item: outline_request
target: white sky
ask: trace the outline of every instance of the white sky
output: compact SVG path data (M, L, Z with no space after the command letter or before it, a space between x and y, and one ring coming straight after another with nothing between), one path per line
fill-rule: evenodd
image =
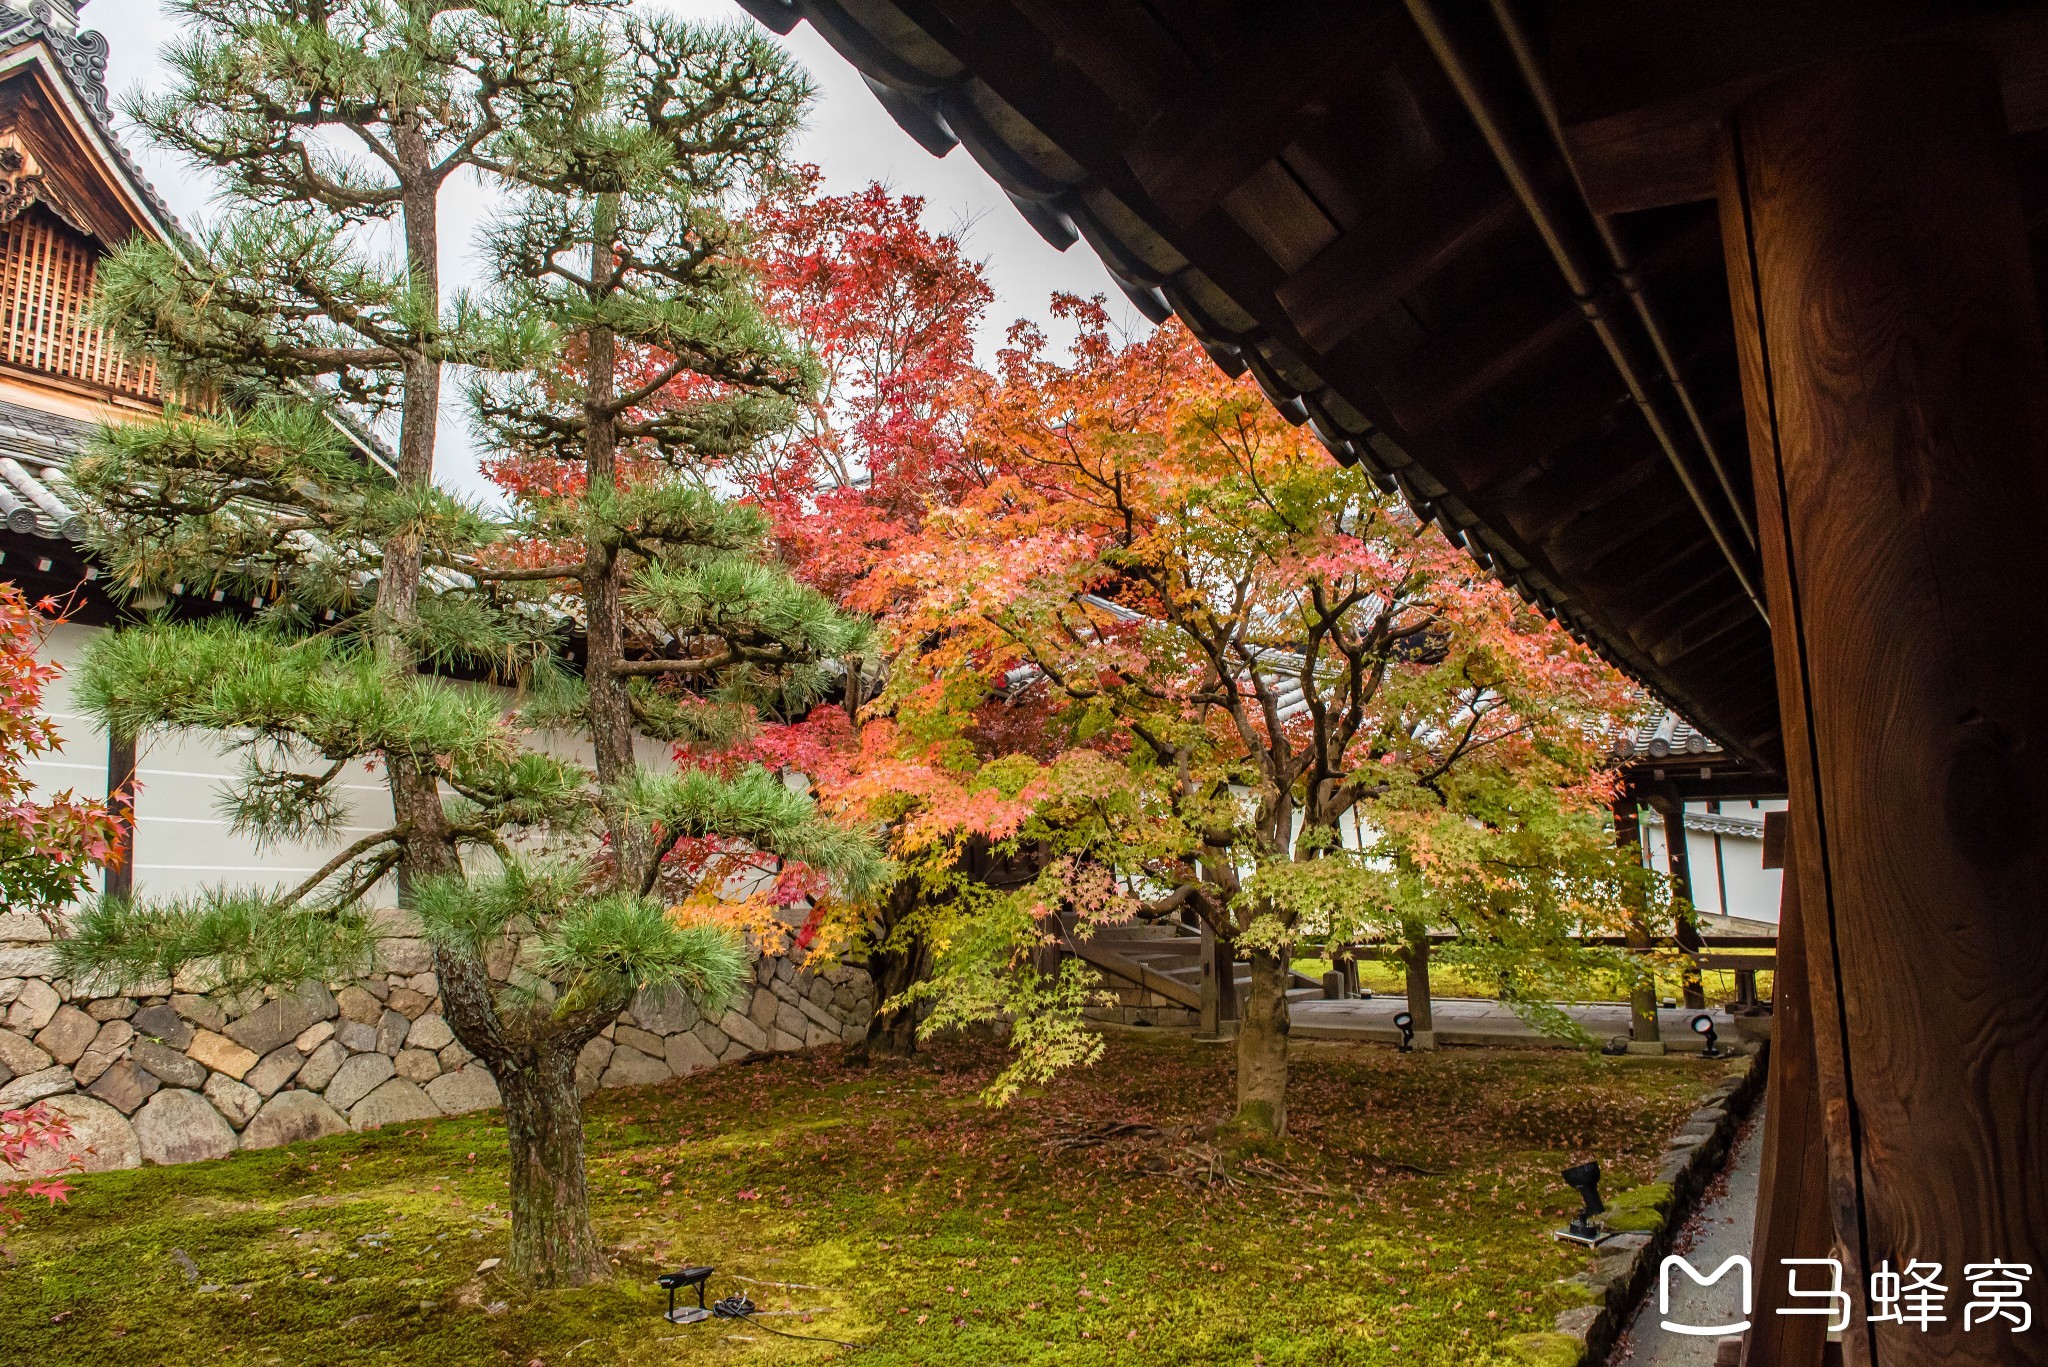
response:
M978 340L986 360L1014 319L1025 316L1046 324L1048 298L1053 291L1106 295L1114 315L1129 329L1147 330L1085 243L1057 253L1024 221L962 147L934 159L897 127L863 84L857 72L805 23L782 42L812 74L818 93L796 155L823 168L827 190L846 193L877 180L898 192L924 196L926 225L939 232L965 228L969 253L984 260L996 297ZM92 0L81 15L82 26L100 30L110 41L108 86L117 98L138 87L155 88L166 79L157 53L178 31L156 0ZM188 163L152 148L139 131L123 126L124 140L148 177L188 227L213 216L215 184ZM489 208L489 194L474 180L449 186L443 198L443 288L457 288L477 279L471 237ZM491 489L478 473L478 455L455 395L444 408L437 472L443 484L486 497ZM753 23L731 0L677 0L662 7L698 20Z

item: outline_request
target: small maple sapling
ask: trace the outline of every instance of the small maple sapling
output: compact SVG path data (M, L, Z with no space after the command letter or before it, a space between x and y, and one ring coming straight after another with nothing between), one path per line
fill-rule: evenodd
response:
M0 905L12 911L32 912L54 922L59 910L86 889L94 865L108 866L120 860L120 841L127 819L122 795L114 795L106 802L78 798L69 790L38 797L26 763L61 750L63 741L42 706L43 692L61 670L38 653L59 606L51 601L31 605L17 585L0 582Z

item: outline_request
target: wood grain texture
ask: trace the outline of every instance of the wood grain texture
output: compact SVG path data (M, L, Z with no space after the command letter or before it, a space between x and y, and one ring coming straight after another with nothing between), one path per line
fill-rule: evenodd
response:
M1863 1220L1841 1024L1831 908L1827 899L1821 852L1817 787L1810 757L1810 699L1803 693L1799 602L1795 594L1788 548L1777 422L1761 324L1762 303L1738 143L1732 127L1724 140L1718 195L1750 449L1757 490L1757 521L1767 601L1780 616L1772 636L1784 739L1788 760L1787 850L1798 840L1815 853L1802 865L1787 868L1786 883L1800 883L1801 924L1814 1048L1815 1086L1827 1174L1826 1201L1838 1256L1844 1260L1848 1283L1862 1287ZM1847 1336L1858 1364L1867 1361L1866 1340L1854 1332Z
M1721 202L1757 486L1788 763L1795 870L1810 973L1818 1088L1829 1155L1829 1208L1854 1276L1878 1262L1939 1261L1947 1270L1949 1320L1928 1331L1859 1321L1844 1343L1846 1362L1903 1365L2048 1362L2048 1335L1962 1328L1963 1264L1997 1259L2048 1267L2048 858L2041 823L2048 786L2048 717L2038 698L2048 666L2048 550L2048 364L1993 62L1979 51L1915 45L1862 52L1802 73L1738 109L1723 146Z
M1777 1310L1793 1304L1782 1259L1828 1257L1835 1239L1827 1199L1827 1170L1798 880L1788 875L1782 886L1779 942L1775 968L1764 1147L1751 1256L1755 1276L1756 1298L1740 1367L1819 1367L1827 1340L1827 1321L1811 1315L1780 1315ZM1817 1284L1813 1270L1806 1271L1802 1289Z

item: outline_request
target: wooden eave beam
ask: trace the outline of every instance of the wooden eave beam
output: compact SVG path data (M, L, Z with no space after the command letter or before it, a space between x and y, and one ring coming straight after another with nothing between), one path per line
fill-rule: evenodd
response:
M1365 12L1350 6L1308 7L1293 24L1276 18L1227 63L1204 73L1193 87L1159 110L1126 149L1123 158L1154 203L1175 223L1188 225L1220 206L1229 195L1367 84L1383 77L1388 51L1412 32L1395 11Z
M44 62L28 61L0 75L0 126L16 133L37 162L60 208L84 221L84 227L108 246L117 246L137 231L157 235L157 227L136 212L118 171L106 166L100 150L75 126Z
M1997 61L2010 132L2048 128L2048 10L2033 8L1957 20L1955 5L1932 0L1850 0L1830 5L1700 4L1677 0L1623 3L1550 3L1541 8L1549 29L1549 69L1566 116L1566 140L1594 211L1609 215L1714 198L1717 136L1730 110L1789 72L1845 53L1915 37L1938 37L1981 48Z
M1505 232L1526 229L1520 205L1504 187L1475 177L1465 163L1450 163L1428 178L1442 188L1418 187L1421 212L1411 212L1407 197L1340 237L1275 291L1277 301L1313 351L1328 352L1453 260L1485 249Z
M1611 383L1596 371L1574 369L1547 377L1517 403L1471 417L1467 423L1440 431L1432 449L1489 513L1489 520L1498 520L1500 508L1522 502L1522 496L1559 469L1569 469L1593 486L1583 497L1594 503L1620 492L1631 469L1639 480L1655 474L1637 440L1623 434L1615 420L1619 410ZM1587 448L1598 448L1598 458L1583 454Z
M1584 364L1601 364L1598 348L1576 310L1561 310L1547 292L1502 300L1501 307L1467 319L1457 328L1439 334L1381 377L1378 387L1405 432L1424 440L1444 423L1482 403L1494 390L1522 379L1527 371L1541 367L1555 353L1566 351L1585 355Z

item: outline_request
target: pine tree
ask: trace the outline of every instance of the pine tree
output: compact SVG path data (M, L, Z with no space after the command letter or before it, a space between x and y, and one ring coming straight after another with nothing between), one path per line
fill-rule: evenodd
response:
M859 651L868 628L767 560L770 527L759 509L721 499L712 486L720 468L789 425L814 376L756 302L733 196L776 171L809 90L781 52L750 30L631 19L620 26L616 87L603 103L541 112L508 155L527 189L488 240L497 283L487 313L496 328L493 372L472 388L473 407L500 456L495 466L523 496L525 548L542 547L549 562L491 572L577 594L587 647L581 682L542 698L535 718L586 728L595 751L609 851L619 888L650 892L676 832L642 822L635 732L677 742L730 741L762 707L785 715L816 700L827 684L817 662Z
M178 583L219 587L239 606L205 623L153 622L109 636L82 669L80 694L115 729L208 731L242 754L246 768L224 800L238 830L261 842L330 835L344 818L335 782L365 761L388 775L394 823L350 843L296 888L224 888L172 903L92 906L61 949L71 966L149 977L203 961L225 986L337 979L362 970L379 929L364 896L394 869L410 889L451 1029L494 1077L505 1102L511 1162L513 1271L543 1284L583 1284L606 1269L588 1220L576 1057L642 987L680 986L714 1005L744 974L745 946L725 927L677 922L629 869L681 837L735 839L862 884L877 863L863 841L819 819L807 799L762 772L645 775L600 758L600 772L526 748L495 683L573 694L556 664L568 618L548 579L503 568L510 527L431 483L442 366L508 354L507 330L463 304L444 309L435 281L439 192L461 167L519 184L554 130L601 126L635 176L687 159L692 138L768 110L759 148L771 153L802 97L785 72L727 41L672 28L628 28L525 0L461 9L348 5L330 12L253 0L185 11L197 35L172 52L177 88L130 111L166 143L222 170L243 203L195 244L130 244L104 269L102 311L127 346L160 359L184 393L208 399L151 426L109 430L74 475L101 513L100 548L121 588L154 595ZM750 583L748 520L696 489L639 505L647 519L698 530L708 629L754 651L732 596ZM774 420L773 368L733 377L733 431ZM774 669L805 672L804 641L794 640L730 690L729 710L772 691ZM398 456L387 468L359 432L396 427ZM693 95L731 74L730 104L700 108ZM528 342L561 335L542 317L524 328ZM398 227L396 260L378 252L384 224ZM631 136L617 125L629 113L661 136Z

